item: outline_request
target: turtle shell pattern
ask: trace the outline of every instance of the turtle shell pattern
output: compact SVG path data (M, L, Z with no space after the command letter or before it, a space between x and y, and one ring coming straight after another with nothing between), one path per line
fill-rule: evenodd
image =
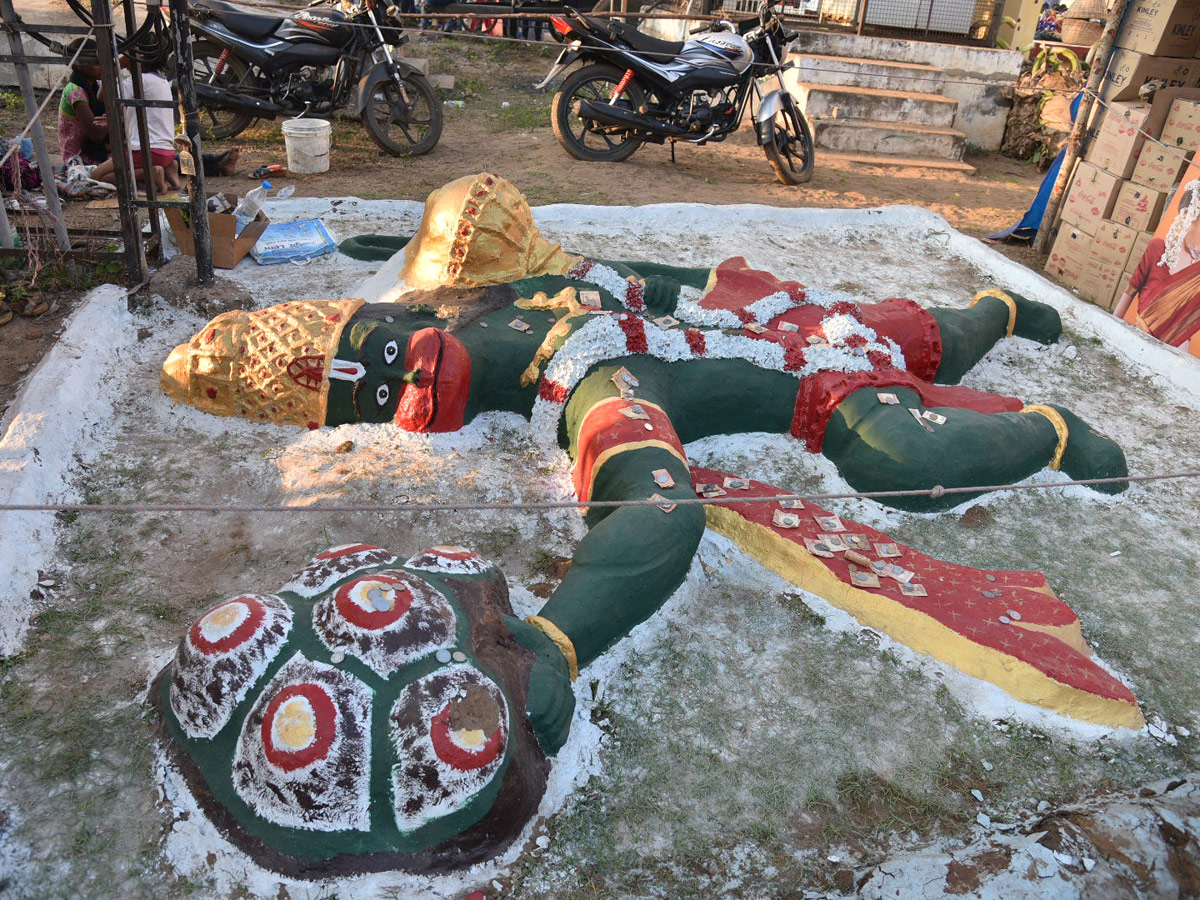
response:
M512 674L500 674L477 657L479 635L471 630L483 594L508 614L503 576L488 562L462 547L434 547L400 564L388 550L354 543L320 553L276 595L243 594L208 609L185 634L172 663L160 677L156 698L162 710L167 745L202 807L223 831L262 864L295 875L394 868L429 870L459 866L489 856L512 839L498 840L499 829L480 826L501 790L516 745L524 758L532 738L525 719L523 684L514 692ZM542 774L514 792L534 795L516 804L525 815L544 787L544 757L541 767L521 761L518 770ZM511 784L504 792L506 803L515 795ZM500 621L495 610L481 618Z

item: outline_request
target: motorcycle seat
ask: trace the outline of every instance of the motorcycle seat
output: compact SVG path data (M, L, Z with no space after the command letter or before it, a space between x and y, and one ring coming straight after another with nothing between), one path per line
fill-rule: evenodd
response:
M684 43L663 40L640 32L635 24L626 23L613 20L604 20L583 16L592 28L601 32L606 32L614 38L624 41L637 51L652 56L654 62L665 62L679 55L684 47Z
M234 33L251 40L261 40L271 35L284 19L273 16L263 16L224 0L199 0L192 5L194 10L205 9L214 18Z

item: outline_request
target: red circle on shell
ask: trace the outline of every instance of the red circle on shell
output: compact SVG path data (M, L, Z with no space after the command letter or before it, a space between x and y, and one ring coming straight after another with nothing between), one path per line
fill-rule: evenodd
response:
M274 696L268 705L264 715L260 734L265 756L270 763L285 771L294 771L324 759L328 754L336 733L337 723L337 709L324 686L309 682L287 686ZM314 739L308 746L292 751L276 748L271 738L275 717L282 705L294 697L302 697L307 700L313 712L315 729Z
M193 625L189 631L189 642L204 655L209 656L224 654L241 646L251 640L258 632L266 617L266 607L256 598L245 595L227 601L207 611ZM213 612L234 604L239 604L247 607L248 615L231 633L215 641L210 641L204 637L201 628L202 621Z
M337 589L334 599L338 613L347 621L361 628L372 630L380 630L393 624L405 615L411 606L413 599L413 594L405 582L398 578L386 575L372 575L353 580ZM394 587L396 594L394 606L389 610L369 610L362 607L351 598L351 590L365 582L376 582Z
M465 561L478 558L477 554L473 551L465 548L460 548L452 550L447 548L432 548L426 552L432 556L455 561Z
M471 771L479 769L494 761L500 754L502 747L501 727L496 729L481 749L473 752L455 744L451 738L449 726L450 704L447 704L431 721L430 736L435 752L441 761L460 771Z

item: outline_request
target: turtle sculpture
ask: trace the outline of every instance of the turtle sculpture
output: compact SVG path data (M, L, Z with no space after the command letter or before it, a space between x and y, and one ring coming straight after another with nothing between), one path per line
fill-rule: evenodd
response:
M859 490L926 489L927 493L888 499L901 508L944 509L965 500L934 489L1003 483L1051 466L1079 478L1121 477L1127 469L1119 446L1065 409L962 388L955 384L997 341L1013 334L1052 344L1062 327L1053 308L999 289L982 290L968 310L926 309L904 298L869 305L776 278L737 259L703 269L585 259L543 239L523 196L500 177L486 174L458 180L431 194L418 234L380 273L398 280L378 298L300 301L217 317L165 361L161 383L168 395L207 412L314 428L350 422L391 422L410 431L452 432L486 409L530 415L535 432L571 454L575 495L582 501L646 501L616 508L592 506L570 569L538 615L523 621L508 615L500 573L464 551L430 551L401 566L375 547L331 550L276 596L249 595L206 613L186 637L160 688L170 745L211 814L279 870L324 871L326 867L436 869L470 864L512 841L535 807L547 761L565 742L573 708L572 681L583 667L656 611L684 580L707 522L784 575L902 642L1000 686L1022 700L1107 726L1141 727L1141 715L1131 691L1092 660L1075 615L1035 572L984 572L940 562L771 487L689 466L683 445L708 434L788 431L828 457ZM331 739L318 725L332 708L340 728ZM237 644L237 659L228 662L205 650ZM733 504L738 495L777 498L768 503ZM288 692L299 683L325 685L315 694Z
M171 756L203 810L231 840L260 864L297 878L398 868L427 873L465 867L494 855L512 843L537 809L550 767L541 743L564 731L574 705L566 663L554 645L544 646L535 627L512 616L505 579L496 567L462 547L435 547L402 562L386 549L356 543L324 551L277 593L236 595L208 610L190 627L153 689ZM541 691L528 716L530 681L553 689Z

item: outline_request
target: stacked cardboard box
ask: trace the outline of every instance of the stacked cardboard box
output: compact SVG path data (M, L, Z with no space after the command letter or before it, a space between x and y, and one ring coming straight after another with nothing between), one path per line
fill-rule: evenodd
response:
M1138 100L1120 100L1103 105L1092 124L1090 144L1074 171L1060 213L1060 226L1045 269L1090 301L1111 311L1124 292L1146 249L1191 154L1200 148L1200 91L1195 88L1163 88L1156 93L1151 105ZM1174 31L1166 22L1178 20L1184 2L1165 12L1164 34L1152 39L1139 32L1137 46L1162 46ZM1195 18L1188 17L1176 30L1187 30L1192 53L1200 39L1200 0L1196 0ZM1140 0L1138 10L1154 7L1160 0ZM1128 21L1121 37L1130 31Z
M1130 0L1101 89L1101 98L1107 102L1137 99L1141 86L1149 81L1158 81L1162 87L1195 87L1200 85L1200 63L1195 58L1200 41L1200 0Z

